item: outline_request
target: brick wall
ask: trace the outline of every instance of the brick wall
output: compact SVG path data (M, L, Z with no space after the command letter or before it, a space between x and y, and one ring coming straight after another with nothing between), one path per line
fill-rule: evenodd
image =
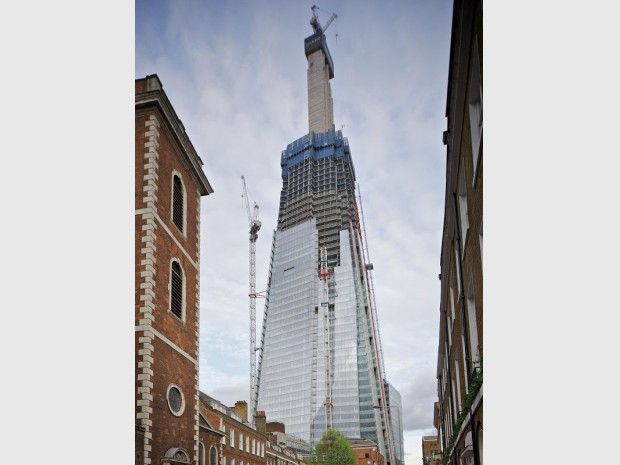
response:
M199 437L198 414L199 293L199 232L201 192L210 193L203 173L196 174L189 150L193 148L188 140L181 140L185 133L162 89L158 79L153 77L136 81L136 92L146 92L149 98L145 101L136 96L135 143L135 250L136 398L136 425L143 429L144 445L142 457L145 465L160 464L167 451L172 448L182 448L193 462L197 462ZM172 258L180 262L184 277L184 318L180 319L170 311L170 279ZM171 220L173 174L179 175L183 183L185 196L185 225L183 233ZM184 403L182 413L175 415L169 407L167 393L171 384L181 391Z
M264 451L266 440L265 436L254 429L230 417L219 411L215 411L201 401L201 412L216 428L220 428L225 433L225 437L222 447L222 458L221 465L231 465L233 460L235 465L239 465L243 462L244 465L265 465L266 459L261 452ZM239 441L240 435L243 435L243 448L239 448ZM231 430L234 431L234 445L230 442ZM257 448L253 454L252 441L254 439ZM249 447L246 451L246 438L249 438Z

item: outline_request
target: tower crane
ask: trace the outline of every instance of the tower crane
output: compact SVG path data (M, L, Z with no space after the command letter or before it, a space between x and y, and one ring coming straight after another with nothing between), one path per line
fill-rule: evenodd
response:
M243 187L243 196L244 202L247 212L249 226L250 284L250 290L249 294L250 302L250 412L255 412L256 368L256 300L257 296L256 289L256 240L262 223L258 218L259 206L254 202L253 213L250 209L245 178L242 174L241 178ZM254 422L252 417L252 423Z
M320 268L318 274L319 279L323 282L323 297L321 302L321 306L323 311L323 344L325 371L325 399L324 403L325 411L326 430L333 428L332 380L333 376L332 367L333 363L332 356L332 342L331 321L334 317L334 311L335 283L333 279L333 270L328 268L327 251L327 247L322 247L320 257Z
M313 28L314 32L318 32L319 31L323 33L326 31L329 26L337 16L334 12L328 21L327 21L326 25L322 27L318 19L317 13L316 13L319 8L315 5L311 7L313 14L310 23Z

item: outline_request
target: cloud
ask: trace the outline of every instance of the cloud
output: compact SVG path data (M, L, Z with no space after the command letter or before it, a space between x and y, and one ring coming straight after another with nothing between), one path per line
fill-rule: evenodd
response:
M433 421L434 403L437 399L435 370L427 370L415 377L412 382L401 391L403 407L403 430L409 430L433 429Z
M244 400L249 401L249 387L248 378L235 374L232 375L224 371L218 369L208 363L201 364L200 381L200 390L228 406L234 406L236 401Z
M287 144L307 133L306 59L303 53L303 39L310 34L310 3L277 0L266 2L136 1L136 78L156 73L204 164L204 170L215 192L203 199L201 210L201 283L200 388L228 406L239 400L249 400L249 252L247 216L241 202L241 175L245 175L251 199L258 203L262 226L256 248L256 288L265 290L273 230L276 226L281 185L280 154ZM335 124L349 140L362 197L370 257L374 265L373 277L387 376L402 396L405 430L419 432L432 427L438 328L439 284L438 276L444 206L445 148L440 141L444 126L451 16L451 0L393 0L388 8L375 2L332 2L325 8L339 14L326 35L336 69L332 85ZM416 454L421 447L419 441L406 432L405 450ZM257 301L257 326L260 332L264 300Z

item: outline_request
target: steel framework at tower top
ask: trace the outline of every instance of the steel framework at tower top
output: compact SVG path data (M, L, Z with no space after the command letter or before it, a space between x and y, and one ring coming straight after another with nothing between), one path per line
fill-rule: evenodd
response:
M258 219L259 206L254 202L253 213L250 209L245 178L242 174L241 178L243 186L243 200L247 211L249 227L249 258L250 287L249 291L250 307L250 402L251 422L254 423L255 402L256 380L256 300L257 296L256 289L256 242L261 223Z

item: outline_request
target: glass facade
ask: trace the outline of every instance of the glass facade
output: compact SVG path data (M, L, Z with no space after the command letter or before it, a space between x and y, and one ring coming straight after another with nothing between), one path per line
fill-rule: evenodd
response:
M355 176L348 143L341 132L333 130L322 134L311 133L292 143L283 151L281 161L283 185L281 193L278 227L274 234L258 370L257 409L264 410L270 419L284 423L287 433L316 445L326 430L326 360L331 360L331 393L333 426L349 438L363 438L377 442L384 456L382 409L372 408L381 404L381 382L373 333L369 296L355 195ZM321 248L325 250L328 266L331 272L329 288L327 283L319 278ZM331 358L326 357L326 346L331 348ZM328 311L325 294L330 294ZM330 325L330 332L325 332L325 322ZM323 339L330 333L330 345Z
M257 372L256 400L252 403L273 421L284 423L287 433L315 445L319 442L331 417L333 427L352 439L368 439L378 444L379 450L389 464L384 435L386 427L383 378L378 351L381 344L373 328L376 318L371 301L355 190L355 173L348 141L333 125L332 105L329 81L334 75L324 35L320 32L321 47L311 46L316 34L306 40L306 54L309 63L308 76L309 133L289 144L281 155L282 182L277 228L274 232ZM329 72L315 72L324 63L329 64ZM313 118L326 124L313 124Z
M386 389L388 396L388 400L390 420L392 440L394 455L393 465L404 465L404 445L402 419L402 406L401 395L391 384L386 382Z
M312 380L314 337L316 330L315 310L318 282L317 271L317 257L318 237L315 222L312 219L284 231L276 231L273 244L268 303L265 310L262 340L262 356L259 360L258 409L266 411L271 421L285 422L287 433L308 441L312 409L311 394L316 382Z

